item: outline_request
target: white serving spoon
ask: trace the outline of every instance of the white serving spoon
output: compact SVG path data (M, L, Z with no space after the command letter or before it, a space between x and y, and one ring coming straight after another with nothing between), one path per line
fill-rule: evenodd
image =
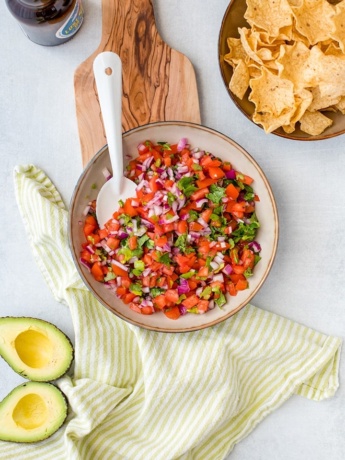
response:
M124 168L122 142L122 64L118 55L112 52L102 52L94 59L93 68L106 136L108 145L108 148L113 174L112 178L105 183L98 194L96 206L96 212L97 218L100 228L103 228L105 223L110 219L119 206L119 200L126 201L127 198L136 197L136 184L132 181L123 175Z

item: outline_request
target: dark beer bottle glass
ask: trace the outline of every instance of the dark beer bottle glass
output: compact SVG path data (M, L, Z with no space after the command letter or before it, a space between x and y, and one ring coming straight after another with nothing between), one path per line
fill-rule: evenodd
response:
M29 39L37 44L51 46L62 44L72 38L79 29L82 23L84 15L83 8L81 0L5 0L9 10L18 21L24 33Z

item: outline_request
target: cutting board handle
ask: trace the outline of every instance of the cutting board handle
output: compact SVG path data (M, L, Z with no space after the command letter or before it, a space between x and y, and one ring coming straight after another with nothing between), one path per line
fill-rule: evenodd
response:
M123 73L122 126L124 131L155 121L180 120L200 123L200 109L195 74L191 63L187 57L168 46L161 38L157 29L151 0L102 0L102 35L100 44L96 51L78 67L75 73L75 91L78 125L82 151L83 163L86 164L98 150L104 146L106 142L92 69L93 60L101 51L113 51L121 57Z

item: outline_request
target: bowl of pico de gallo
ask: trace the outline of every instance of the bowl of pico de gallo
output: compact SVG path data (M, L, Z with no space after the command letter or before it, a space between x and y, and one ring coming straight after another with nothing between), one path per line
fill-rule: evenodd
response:
M126 167L124 174L136 183L136 194L124 202L114 203L114 213L102 228L98 225L96 214L97 195L102 186L112 175L107 146L103 147L87 165L77 184L71 201L69 223L69 238L72 255L78 271L86 285L103 306L124 320L143 328L164 332L188 332L212 326L232 316L250 302L265 281L273 265L278 243L278 214L273 192L263 171L250 154L228 137L210 128L187 122L158 122L136 128L123 134L123 148Z

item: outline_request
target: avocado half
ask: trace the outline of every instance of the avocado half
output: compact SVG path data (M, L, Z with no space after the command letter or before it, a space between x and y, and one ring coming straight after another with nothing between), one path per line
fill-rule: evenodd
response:
M62 392L54 385L50 383L34 382L26 382L12 390L0 403L0 440L22 443L38 442L48 438L60 428L66 419L68 408L66 399Z
M66 335L54 325L41 319L26 317L0 317L0 354L13 370L23 377L33 381L49 382L57 379L66 373L69 369L72 363L74 356L74 351L72 343Z

